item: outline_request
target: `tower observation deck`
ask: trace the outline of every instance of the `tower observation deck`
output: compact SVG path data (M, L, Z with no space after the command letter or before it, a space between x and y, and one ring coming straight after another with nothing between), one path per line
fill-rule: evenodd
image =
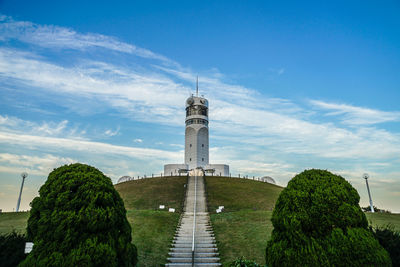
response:
M229 166L224 164L209 164L209 129L208 110L209 108L207 99L203 97L199 97L197 92L196 96L191 96L186 100L185 137L185 145L184 164L170 164L164 165L164 175L177 175L180 173L185 173L200 169L202 171L211 175L225 176L229 176Z

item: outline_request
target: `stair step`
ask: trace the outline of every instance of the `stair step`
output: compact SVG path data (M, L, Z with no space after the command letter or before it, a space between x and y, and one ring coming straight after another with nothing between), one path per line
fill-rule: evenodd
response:
M199 253L217 253L218 251L219 250L215 247L207 248L198 248L200 247L196 248L196 252ZM172 252L181 253L191 253L191 247L187 247L189 248L170 248L171 253Z
M215 238L213 237L195 237L195 242L200 241L207 241L214 242L215 240ZM172 242L192 242L192 238L180 237L179 237L175 239L174 238Z
M196 241L195 244L214 244L216 243L215 240L209 241L211 240L207 240L203 241ZM175 241L177 242L173 242L173 244L188 244L192 245L192 242L190 241Z
M195 257L194 260L195 263L210 263L219 262L220 259L217 257L204 257L198 258L200 257ZM185 258L181 258L171 257L171 258L166 259L172 263L190 263L192 262L192 258L190 257Z
M169 263L164 265L167 267L192 267L192 264L182 263ZM196 266L212 267L216 267L221 266L223 265L220 263L196 263Z
M191 257L192 256L192 252L191 251L189 252L171 252L167 253L172 257L176 257L181 258ZM214 257L219 256L219 253L215 252L195 252L194 255L199 258L202 257Z
M195 244L195 248L216 248L216 244L214 243L201 243L199 244ZM191 248L192 246L192 244L190 243L176 243L178 244L173 244L173 247L176 248Z

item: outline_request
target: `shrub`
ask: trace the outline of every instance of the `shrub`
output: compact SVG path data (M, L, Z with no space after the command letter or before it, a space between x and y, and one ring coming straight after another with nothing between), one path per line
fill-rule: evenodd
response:
M247 260L243 257L242 257L240 258L239 258L229 264L230 267L261 267L261 265L260 265L255 262L251 260Z
M268 242L266 252L266 261L269 266L391 266L391 262L388 254L380 245L369 230L366 218L359 205L359 196L356 190L343 178L324 170L311 169L303 172L295 176L281 193L276 203L271 220L274 227L271 238Z
M383 247L387 250L390 255L392 262L393 266L397 266L396 267L400 266L400 232L396 231L395 231L393 227L388 225L389 226L382 227L378 227L372 230L375 237L378 240L382 247Z
M77 163L60 167L50 173L46 182L39 190L39 197L35 198L31 204L31 210L27 229L28 239L34 242L33 250L22 264L23 266L136 266L137 258L136 248L131 242L131 228L126 216L126 211L122 199L114 188L110 179L97 169L87 165Z
M26 240L26 236L22 234L17 233L14 231L8 234L0 235L0 266L6 267L17 266L20 262L26 258L26 254L24 253Z

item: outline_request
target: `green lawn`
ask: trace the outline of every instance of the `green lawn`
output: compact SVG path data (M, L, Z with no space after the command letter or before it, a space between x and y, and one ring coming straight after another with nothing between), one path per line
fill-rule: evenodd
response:
M132 210L127 213L128 219L132 226L133 234L132 232L133 242L137 247L139 262L138 267L145 266L158 266L166 263L167 256L180 216L178 213L171 213L164 211L140 210Z
M370 225L374 227L379 226L379 227L383 227L387 225L391 225L395 230L400 231L400 214L377 213L371 213L367 212L366 214L365 212L368 221Z
M186 191L184 186L187 182L187 177L170 177L166 178L154 178L144 179L126 182L115 185L115 187L124 201L125 207L128 210L148 210L146 209L157 210L160 204L164 205L168 208L175 208L177 212L181 212Z
M221 262L225 267L232 261L241 256L243 256L247 259L251 259L259 263L265 264L265 249L273 228L270 220L272 213L271 211L263 211L241 210L241 211L221 213L222 214L212 214L211 219L216 237L217 241L218 249L220 253Z
M265 264L265 249L273 228L270 219L272 214L272 210L279 195L283 188L278 186L262 182L244 179L213 177L206 177L207 193L207 198L211 220L216 238L222 264L226 266L232 261L239 257L243 256L247 259L251 259L261 264ZM219 206L225 206L224 212L216 215L215 210Z
M279 195L283 188L281 187L263 182L255 181L247 179L243 179L223 177L206 177L206 187L208 198L208 202L209 212L214 212L220 206L225 206L225 212L236 211L244 209L255 210L272 210Z
M0 213L0 234L8 233L13 231L14 230L17 232L21 233L25 233L26 231L27 221L29 216L29 212L2 212L4 213Z
M184 186L187 182L187 177L170 177L166 178L154 178L131 181L115 185L116 189L124 200L124 204L127 211L127 217L132 226L132 230L133 243L138 247L138 255L139 261L138 266L148 266L150 267L159 266L166 263L168 253L182 210L186 189ZM175 208L177 213L169 213L167 208ZM166 210L160 211L158 205L166 205Z

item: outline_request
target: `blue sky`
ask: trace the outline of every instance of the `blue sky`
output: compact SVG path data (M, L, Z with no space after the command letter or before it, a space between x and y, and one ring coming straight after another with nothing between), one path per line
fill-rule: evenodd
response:
M283 186L296 174L307 168L327 169L346 178L359 191L362 207L368 204L368 198L362 173L369 172L373 201L379 207L400 212L400 38L400 4L396 1L381 3L375 1L293 2L266 3L262 1L129 1L110 4L105 1L6 1L0 1L0 207L7 212L15 208L21 179L19 173L28 171L21 207L25 210L52 169L71 162L83 162L97 167L115 181L122 175L139 176L162 172L164 163L183 163L184 125L184 100L194 91L196 75L199 75L200 92L210 101L210 162L229 164L233 175L244 174L260 176L270 175Z

